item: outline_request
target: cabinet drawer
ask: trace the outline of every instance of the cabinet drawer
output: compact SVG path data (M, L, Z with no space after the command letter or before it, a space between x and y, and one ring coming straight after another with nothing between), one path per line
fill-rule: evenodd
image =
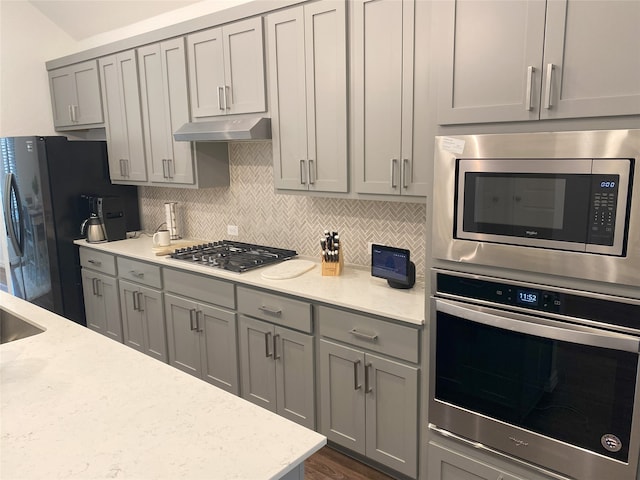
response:
M238 311L246 315L261 319L280 325L288 327L308 333L312 333L311 312L311 304L277 295L243 287L237 287L238 301Z
M82 267L114 276L116 275L116 263L115 258L113 255L88 248L80 247L80 263Z
M123 257L118 257L117 260L118 274L119 278L126 279L148 286L160 289L162 284L161 280L160 267L155 265Z
M319 331L321 336L328 337L347 343L415 363L419 362L419 331L414 328L395 324L363 315L326 307L317 307Z
M163 268L163 274L165 285L165 290L211 304L214 304L235 310L235 305L234 284L207 276L189 273L183 271Z

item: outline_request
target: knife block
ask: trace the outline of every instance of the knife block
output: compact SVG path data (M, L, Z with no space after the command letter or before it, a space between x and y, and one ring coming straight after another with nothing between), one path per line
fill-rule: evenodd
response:
M321 256L322 264L322 276L338 276L342 273L344 266L344 251L340 248L339 262L327 262L324 260L324 256Z

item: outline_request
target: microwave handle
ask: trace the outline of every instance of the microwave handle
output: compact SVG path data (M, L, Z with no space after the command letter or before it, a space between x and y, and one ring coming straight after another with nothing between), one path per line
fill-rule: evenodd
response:
M640 338L618 333L601 331L588 327L554 321L532 316L483 307L465 304L458 302L437 298L435 302L437 311L478 323L520 333L567 342L636 353L640 352Z

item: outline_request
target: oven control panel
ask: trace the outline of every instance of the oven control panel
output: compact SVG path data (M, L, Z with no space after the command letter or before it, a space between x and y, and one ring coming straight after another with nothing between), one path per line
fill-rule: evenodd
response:
M608 298L604 298L584 292L584 295L541 286L540 287L467 276L438 272L436 278L437 294L446 294L464 301L478 300L495 304L524 308L530 310L558 314L578 318L596 321L612 327L619 326L640 331L640 305L633 303L625 303Z

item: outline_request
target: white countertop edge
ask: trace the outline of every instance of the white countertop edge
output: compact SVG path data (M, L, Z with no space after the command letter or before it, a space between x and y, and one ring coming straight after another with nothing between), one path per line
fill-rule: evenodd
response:
M342 275L335 277L321 276L321 261L312 257L297 257L313 261L317 266L295 278L282 280L263 279L261 272L269 266L239 273L207 267L173 259L168 256L156 256L152 249L151 237L143 233L138 237L120 241L101 243L90 243L85 240L75 240L76 245L157 264L161 266L185 270L260 288L303 298L319 303L352 310L416 326L422 326L425 322L425 302L424 279L419 277L412 289L394 289L388 286L386 280L372 276L367 268L360 266L346 265Z

